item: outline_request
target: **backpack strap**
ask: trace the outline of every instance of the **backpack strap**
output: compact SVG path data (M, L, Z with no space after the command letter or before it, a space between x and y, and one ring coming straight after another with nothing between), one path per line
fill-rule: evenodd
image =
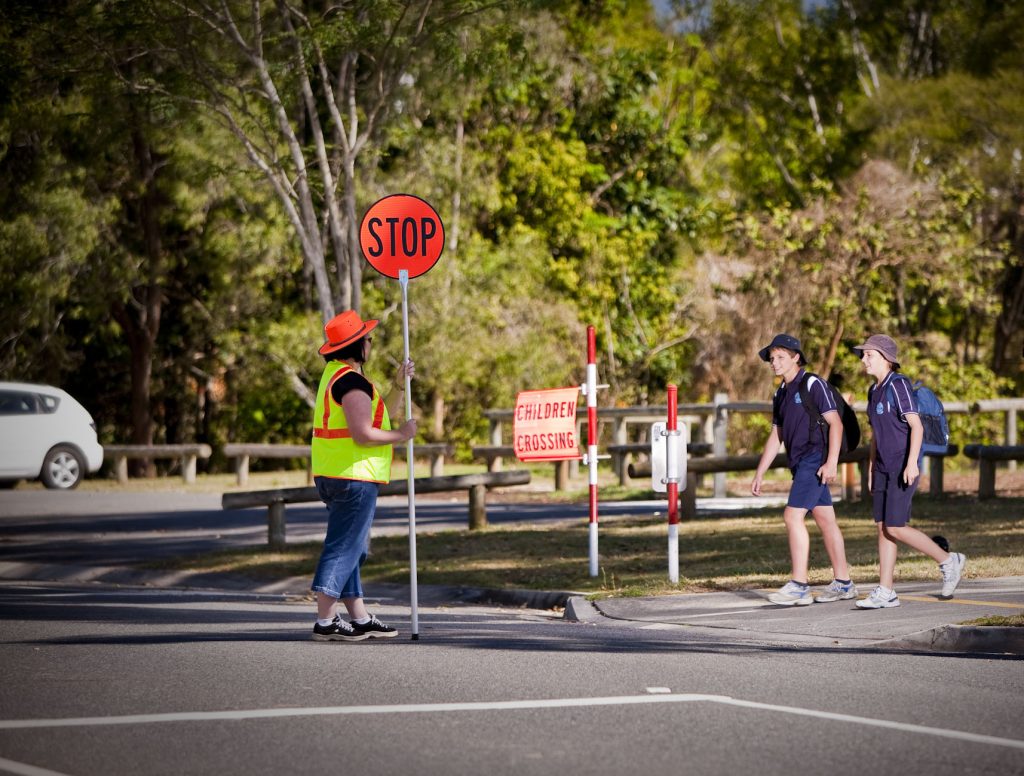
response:
M905 418L901 416L898 410L898 405L895 392L893 385L896 380L901 378L910 383L912 392L918 386L902 375L896 374L890 379L886 385L886 398L892 407L896 407L896 417L899 422L906 423ZM869 406L872 401L872 394L876 386L869 386L868 397Z
M772 404L772 424L781 427L782 425L781 412L782 398L783 384L780 384L773 395ZM775 423L777 419L779 423Z
M801 402L813 423L819 427L827 424L815 403L810 400L808 384L811 373L805 372L798 385L798 392L801 398Z

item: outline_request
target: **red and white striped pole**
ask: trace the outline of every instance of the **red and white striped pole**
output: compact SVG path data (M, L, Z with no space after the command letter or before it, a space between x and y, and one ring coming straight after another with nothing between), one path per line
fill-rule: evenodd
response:
M592 578L598 576L598 488L597 467L598 463L597 448L597 380L595 327L591 325L587 329L587 354L586 389L588 430L587 435L587 460L589 479L589 574Z
M668 413L667 422L667 443L666 457L668 512L668 574L670 583L679 583L678 527L679 520L678 507L678 486L679 482L677 453L678 449L672 437L678 434L677 423L677 386L671 383L667 388Z

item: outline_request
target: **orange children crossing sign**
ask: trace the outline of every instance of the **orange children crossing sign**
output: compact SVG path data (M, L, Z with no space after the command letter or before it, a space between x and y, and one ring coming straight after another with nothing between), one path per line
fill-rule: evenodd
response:
M436 263L444 248L445 236L444 227L438 214L430 204L416 196L403 194L393 194L379 200L364 214L360 230L360 246L366 260L381 274L398 280L402 271L406 271L410 279L428 272Z
M580 387L520 392L517 396L513 419L513 449L517 458L524 461L533 460L549 461L554 460L579 459L580 455L576 427L576 410Z

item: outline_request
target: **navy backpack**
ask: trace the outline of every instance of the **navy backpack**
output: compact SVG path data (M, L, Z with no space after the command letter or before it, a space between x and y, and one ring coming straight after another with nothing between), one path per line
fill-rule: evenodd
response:
M828 381L822 381L831 394L840 416L843 428L840 452L845 453L856 449L861 442L861 432L858 420L855 412L846 401L838 389ZM825 453L828 449L828 425L809 396L807 384L810 376L810 372L805 372L797 387L801 403L811 419L812 425L818 428L825 441ZM773 418L777 416L781 397L782 388L781 384L773 399Z
M911 387L924 432L921 450L921 454L933 454L946 455L949 450L949 427L943 404L932 390L918 380L911 383ZM889 400L895 405L895 396L891 384L888 388ZM869 389L869 403L871 400L871 393Z

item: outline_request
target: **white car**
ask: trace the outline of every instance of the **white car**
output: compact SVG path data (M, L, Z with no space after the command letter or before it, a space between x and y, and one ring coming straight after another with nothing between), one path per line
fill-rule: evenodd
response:
M10 486L22 479L40 479L48 489L74 489L86 474L98 471L103 462L103 448L98 442L95 422L87 410L64 390L50 386L25 383L0 382L0 485Z

